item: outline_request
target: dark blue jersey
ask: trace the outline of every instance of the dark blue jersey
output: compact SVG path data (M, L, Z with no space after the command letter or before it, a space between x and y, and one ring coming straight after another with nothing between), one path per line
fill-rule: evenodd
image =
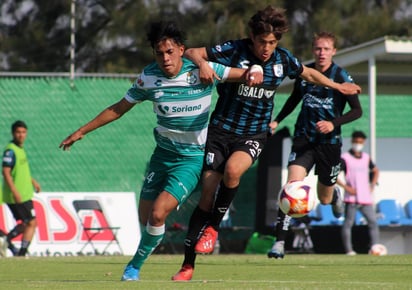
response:
M303 72L303 67L299 60L292 55L288 50L280 47L276 48L269 60L263 63L253 54L252 47L252 42L249 38L240 40L228 41L221 45L217 45L213 47L207 48L208 60L228 66L242 68L247 68L254 64L262 65L264 72L264 80L261 85L250 87L243 83L223 83L218 85L217 89L219 96L215 109L212 113L210 123L214 125L239 135L255 135L264 132L268 132L274 105L274 98L277 88L285 77L296 78Z
M299 77L295 82L294 89L290 98L301 99L302 103L301 109L295 125L295 136L306 136L310 142L333 144L341 144L341 124L352 121L352 119L341 121L342 114L346 104L349 101L351 105L357 103L356 107L360 107L359 101L357 95L345 95L336 90L325 87L319 86L309 83ZM353 83L352 79L346 71L333 63L323 74L330 79L337 83L349 82ZM334 129L331 133L323 134L316 130L316 123L322 120L331 121L334 125ZM316 65L313 63L307 66L313 68Z

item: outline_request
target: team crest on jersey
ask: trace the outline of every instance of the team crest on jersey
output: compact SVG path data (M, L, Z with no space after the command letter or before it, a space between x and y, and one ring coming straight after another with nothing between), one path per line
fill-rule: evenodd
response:
M137 84L141 87L145 86L144 85L144 82L141 78L141 76L139 76L139 78L137 80Z
M274 95L276 90L266 90L265 89L264 94L267 99L269 99Z
M192 84L191 85L196 83L197 82L197 78L195 74L192 73L194 72L189 72L188 71L186 80L188 84Z
M159 87L162 86L162 80L159 79L155 81L154 84Z
M206 164L209 165L213 164L214 159L214 155L216 154L209 152L208 152L206 156Z
M283 76L283 68L282 64L275 64L273 67L273 69L275 76L279 77Z

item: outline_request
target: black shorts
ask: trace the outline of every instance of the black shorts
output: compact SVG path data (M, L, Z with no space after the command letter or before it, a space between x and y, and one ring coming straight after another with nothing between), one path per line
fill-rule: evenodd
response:
M262 133L251 136L241 136L230 132L212 125L208 129L208 135L207 137L205 154L203 166L203 170L213 170L222 173L224 172L225 166L227 161L232 154L237 151L241 151L250 155L253 163L257 160L266 143L267 137L267 133Z
M32 200L31 200L18 204L8 204L8 206L14 217L16 221L20 220L24 223L28 223L29 222L33 219L35 218L35 213Z
M335 184L339 173L341 169L341 144L325 144L311 143L304 137L294 137L293 143L290 155L289 154L288 166L293 165L298 165L306 168L307 173L309 173L312 167L316 164L315 173L318 177L319 182L326 186L331 186Z

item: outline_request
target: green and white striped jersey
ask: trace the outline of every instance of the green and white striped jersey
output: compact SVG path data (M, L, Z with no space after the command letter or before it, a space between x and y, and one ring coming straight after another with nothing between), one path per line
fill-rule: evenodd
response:
M203 155L207 133L207 128L211 103L212 91L218 81L212 84L201 84L199 76L199 69L194 63L183 57L183 65L181 70L178 75L172 78L167 77L155 62L145 67L143 71L125 95L125 99L132 103L138 103L148 100L153 102L153 109L157 116L157 126L154 130L154 134L157 145L164 149L188 156ZM209 62L209 64L218 74L222 81L226 80L229 73L230 68L216 63Z

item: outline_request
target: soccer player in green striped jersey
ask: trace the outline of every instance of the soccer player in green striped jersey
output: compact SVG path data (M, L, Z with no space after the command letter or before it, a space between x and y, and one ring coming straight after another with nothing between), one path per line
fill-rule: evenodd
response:
M201 84L198 67L188 59L183 58L184 50L184 34L178 28L174 22L156 22L151 24L147 36L153 50L155 61L144 68L142 73L120 101L107 108L92 120L80 128L61 142L60 147L67 151L74 142L83 138L86 134L119 118L128 111L136 104L147 100L153 102L153 109L157 117L157 126L154 130L154 135L157 145L151 158L148 172L141 191L139 206L139 217L141 224L145 226L138 248L134 256L127 265L121 279L125 281L139 280L140 268L148 257L160 243L165 233L165 220L170 213L187 199L195 188L200 178L202 168L212 90L219 81L242 81L250 85L259 84L263 79L262 69L247 70L227 67L216 63L210 63L211 67L216 71L220 79L211 84Z

